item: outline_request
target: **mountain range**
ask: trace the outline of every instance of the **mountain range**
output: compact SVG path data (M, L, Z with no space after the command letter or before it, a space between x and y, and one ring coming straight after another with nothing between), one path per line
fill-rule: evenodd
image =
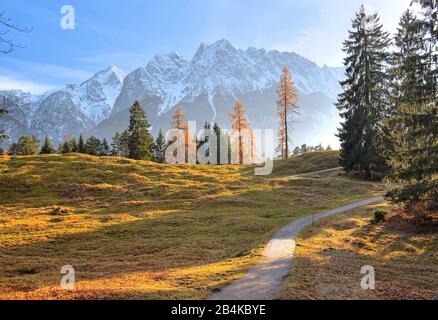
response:
M275 106L277 100L276 91L282 68L286 66L291 70L296 87L299 93L299 113L294 120L292 142L297 145L304 143L311 144L319 143L337 145L337 140L334 134L339 121L338 113L333 103L341 89L339 82L344 76L343 68L320 67L313 62L295 53L252 48L244 50L236 48L228 40L221 40L209 45L202 43L190 61L175 52L157 55L145 66L127 73L115 66L110 66L79 85L66 85L63 89L51 91L39 96L17 90L0 91L0 106L8 110L8 114L0 119L0 128L4 128L10 139L4 143L4 147L22 135L35 134L43 139L46 135L58 143L80 133L110 139L116 131L122 131L128 127L129 108L135 100L139 101L146 112L154 134L160 129L169 130L174 108L179 104L184 110L188 120L196 121L199 129L206 122L218 122L222 128L230 128L229 115L237 99L245 103L251 127L262 129L277 129Z

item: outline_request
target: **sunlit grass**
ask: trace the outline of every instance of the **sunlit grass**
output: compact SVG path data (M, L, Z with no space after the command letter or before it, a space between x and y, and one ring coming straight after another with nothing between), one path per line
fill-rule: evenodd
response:
M196 299L204 298L214 290L239 276L259 259L261 248L280 227L298 217L376 195L382 192L383 186L350 179L333 173L291 180L269 177L254 177L252 167L221 166L165 165L109 157L99 158L84 155L46 156L0 158L0 298L73 299L87 298ZM333 153L322 153L294 160L292 165L282 162L279 168L287 175L299 172L311 162L314 170L327 169L321 163L333 161ZM77 287L73 292L61 290L58 284L61 278L60 270L63 265L75 266Z
M309 227L303 231L297 241L294 265L280 295L281 299L412 299L435 299L438 288L438 234L434 232L424 232L407 223L401 223L397 217L393 216L389 221L378 224L371 223L374 210L385 210L387 204L382 204L356 209L349 213L335 216L319 222L313 227ZM361 270L362 266L371 266L375 267L376 283L376 290L363 290L360 285L362 277Z

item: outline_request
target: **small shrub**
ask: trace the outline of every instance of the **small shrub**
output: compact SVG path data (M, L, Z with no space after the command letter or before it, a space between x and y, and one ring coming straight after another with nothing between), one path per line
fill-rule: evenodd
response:
M378 210L374 212L374 217L372 221L373 223L377 224L382 222L385 221L387 213L387 212L380 210Z
M51 213L51 215L56 216L64 216L69 214L70 213L68 209L60 207L55 207Z

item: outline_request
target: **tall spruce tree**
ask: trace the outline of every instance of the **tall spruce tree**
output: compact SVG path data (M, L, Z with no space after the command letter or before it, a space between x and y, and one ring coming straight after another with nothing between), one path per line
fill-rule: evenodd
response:
M344 121L341 125L338 135L341 142L341 148L340 163L347 172L356 171L364 173L366 178L371 178L374 171L385 171L386 163L383 153L384 145L383 120L388 110L388 80L386 69L388 55L386 51L390 43L389 34L383 31L378 14L374 13L370 14L362 6L356 14L348 39L344 43L344 51L347 55L344 61L347 79L341 82L343 90L338 99L337 107Z
M79 148L78 143L76 139L77 138L72 138L70 141L71 151L74 153L78 153Z
M45 140L40 152L42 154L51 154L55 153L55 149L54 149L53 145L48 136L47 137L46 135Z
M71 146L69 142L67 141L66 141L61 145L59 147L59 152L62 154L68 154L72 152Z
M88 138L85 144L85 153L90 155L97 156L101 155L102 151L102 145L101 141L97 138L93 136L89 137L91 138Z
M207 136L205 140L198 141L197 146L197 150L198 150L204 145L208 142L208 138ZM203 129L208 130L212 129L211 128L211 124L207 122L205 122L204 125Z
M221 144L222 142L227 140L228 139L223 133L222 135L221 129L218 123L214 123L213 130L215 132L217 139L217 164L221 164Z
M423 209L438 209L438 146L437 67L437 9L429 6L432 2L428 1L417 1L424 6L424 11L418 19L409 9L402 17L395 39L396 50L393 54L391 75L393 80L392 85L393 108L390 117L387 122L392 143L389 154L390 178L396 186L387 196L394 202L404 204L411 209L420 209L413 212L424 214Z
M153 149L154 161L158 163L164 163L165 159L165 153L167 144L166 143L162 130L160 130L156 139L153 145Z
M111 155L119 157L121 156L121 134L118 132L116 132L114 137L112 138L111 149Z
M149 131L150 126L147 120L146 115L139 102L135 101L133 105L130 109L130 124L128 129L129 135L128 142L129 154L129 158L139 160L143 160L152 161L153 159L152 149L153 139Z
M82 132L79 137L78 146L78 148L77 152L80 153L86 153L85 143L84 138Z
M109 156L111 153L111 149L106 139L107 138L104 138L101 145L100 155L103 156Z
M123 157L128 157L129 153L129 133L128 128L121 133L120 142L121 153Z

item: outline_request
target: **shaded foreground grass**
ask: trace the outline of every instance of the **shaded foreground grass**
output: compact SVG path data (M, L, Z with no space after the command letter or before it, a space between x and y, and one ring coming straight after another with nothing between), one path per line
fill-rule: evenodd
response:
M297 240L297 248L295 254L294 266L283 287L280 294L280 299L383 299L397 300L404 299L435 299L438 293L438 232L434 231L422 231L396 216L391 217L388 221L378 224L370 223L374 210L385 210L386 204L379 204L353 210L351 213L338 215L318 222L314 228L310 227L305 229ZM376 290L363 290L360 285L362 277L361 270L362 266L373 266L375 270L376 282Z
M224 166L163 165L117 158L99 158L83 155L0 158L0 299L202 299L218 288L239 277L259 259L262 247L279 228L295 218L380 194L383 186L339 176L335 173L290 180L268 177L254 177L250 167ZM72 265L76 272L76 291L62 291L59 285L63 265ZM320 153L311 158L333 158L332 153ZM315 164L315 170L326 169Z

